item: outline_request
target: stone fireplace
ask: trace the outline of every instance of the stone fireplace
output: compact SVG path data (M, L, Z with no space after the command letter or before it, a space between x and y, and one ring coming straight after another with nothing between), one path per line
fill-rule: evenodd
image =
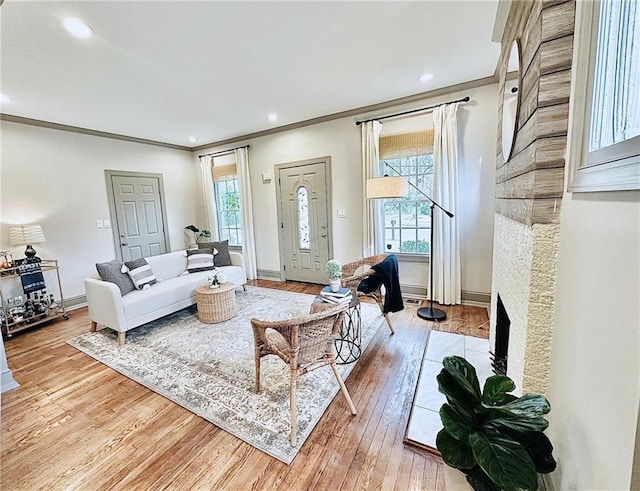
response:
M520 48L519 99L515 139L511 156L505 161L502 155L501 131L498 131L492 296L490 324L490 344L492 353L496 353L497 300L498 296L510 322L507 353L507 375L515 381L518 393L534 392L545 394L549 381L550 356L554 314L560 213L564 188L564 171L571 73L575 2L570 0L534 0L526 2L512 2L502 38L502 50L498 68L501 82L499 100L503 99L508 61L513 41L517 40ZM502 108L499 104L499 126L502 120Z

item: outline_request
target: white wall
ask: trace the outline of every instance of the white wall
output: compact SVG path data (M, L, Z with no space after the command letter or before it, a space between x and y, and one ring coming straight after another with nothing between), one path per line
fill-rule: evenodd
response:
M1 126L0 216L2 223L0 229L0 250L12 250L14 258L24 257L24 246L10 247L8 237L9 225L24 223L42 223L47 243L34 245L39 257L59 259L63 291L66 297L84 296L84 278L95 272L95 263L114 259L115 253L111 229L96 229L96 220L110 218L104 169L163 173L171 250L184 248L183 227L196 221L196 199L193 194L196 180L190 152L2 121Z
M551 404L549 436L554 445L559 467L551 476L556 489L584 489L629 490L640 397L640 192L620 192L616 193L565 193L562 205L555 325L552 344L551 379L548 397Z
M254 210L258 270L280 271L275 180L267 184L262 183L261 175L264 170L272 170L277 164L326 156L330 156L332 164L332 196L333 244L334 256L345 262L360 258L362 253L362 178L360 140L360 128L354 124L356 120L374 115L363 114L358 117L344 118L249 140L228 146L211 148L198 152L200 154L232 147L242 144L250 144L249 156ZM469 95L472 101L459 107L460 220L462 264L462 290L490 294L493 230L493 197L495 177L495 146L497 126L497 83L385 110L375 116L439 103ZM403 263L399 264L402 285L426 287L428 267L425 263ZM346 208L346 218L337 218L338 208ZM201 214L199 218L201 224L205 216Z

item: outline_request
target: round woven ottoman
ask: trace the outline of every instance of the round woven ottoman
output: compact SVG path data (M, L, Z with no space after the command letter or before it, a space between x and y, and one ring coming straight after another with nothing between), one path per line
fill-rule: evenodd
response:
M237 310L235 298L235 285L230 282L225 282L217 288L211 288L207 285L196 288L196 300L199 320L204 323L218 323L232 318L237 314Z

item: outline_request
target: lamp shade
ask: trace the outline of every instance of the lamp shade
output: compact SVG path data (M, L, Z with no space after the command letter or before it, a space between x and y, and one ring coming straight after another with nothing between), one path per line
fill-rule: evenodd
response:
M9 231L10 245L14 246L17 245L27 245L46 242L46 240L41 224L29 224L27 225L19 225L10 227Z
M408 193L408 181L406 177L396 176L387 176L383 177L367 179L366 184L366 194L368 199L383 198L393 198L406 197Z

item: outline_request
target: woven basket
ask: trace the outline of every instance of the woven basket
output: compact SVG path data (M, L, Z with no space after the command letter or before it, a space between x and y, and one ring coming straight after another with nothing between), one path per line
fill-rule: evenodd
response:
M199 320L204 323L218 323L232 318L237 314L237 310L235 298L235 284L227 282L216 288L211 288L208 286L201 286L196 289L196 296L198 315Z

